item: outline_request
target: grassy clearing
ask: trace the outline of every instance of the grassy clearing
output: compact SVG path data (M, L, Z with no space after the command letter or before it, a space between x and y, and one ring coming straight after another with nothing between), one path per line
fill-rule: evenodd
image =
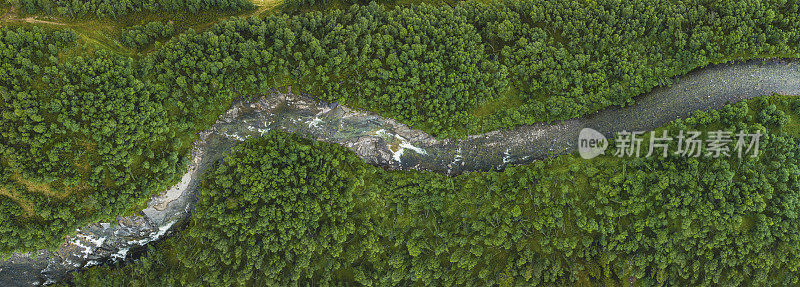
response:
M22 209L26 217L31 217L35 215L35 210L34 212L33 206L31 202L24 198L15 191L10 190L6 187L2 187L0 190L0 196L4 196L10 199L18 204Z
M509 89L504 93L497 98L493 100L484 102L479 106L472 110L472 115L478 118L485 118L495 114L501 110L515 108L525 103L525 98L518 91L514 89Z
M252 0L250 1L258 7L252 14L253 15L258 15L264 12L269 10L273 10L277 7L283 3L283 0Z
M0 196L4 196L17 203L24 212L24 217L32 217L37 216L32 203L38 197L43 196L47 198L62 201L70 197L86 195L86 192L93 189L83 181L76 184L66 185L60 181L48 182L50 183L27 178L18 173L11 174L12 184L4 187L0 187Z
M19 173L12 175L13 181L22 186L29 192L34 193L42 194L49 197L62 199L67 197L69 195L65 192L60 192L55 190L51 188L50 184L29 179L22 177Z

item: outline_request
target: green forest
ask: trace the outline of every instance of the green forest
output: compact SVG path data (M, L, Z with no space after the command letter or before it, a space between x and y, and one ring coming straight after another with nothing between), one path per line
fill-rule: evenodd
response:
M794 1L767 1L681 2L675 5L670 1L604 1L593 6L582 5L579 1L535 1L482 2L466 1L454 5L401 5L388 8L377 3L321 12L317 11L292 15L273 13L261 17L235 18L201 31L188 31L158 50L140 56L135 66L141 69L140 78L165 85L182 94L219 93L254 94L279 85L294 84L324 100L372 110L443 137L459 136L518 125L578 117L612 105L626 105L635 96L661 85L668 85L673 77L705 65L739 59L774 57L797 57L798 3Z
M524 124L583 116L611 105L625 105L633 97L660 85L668 85L673 77L708 64L738 59L778 56L793 57L797 56L798 3L754 3L731 2L702 5L676 5L666 1L643 4L611 1L590 9L574 1L515 1L487 4L469 1L455 6L410 5L389 9L377 4L352 6L348 9L307 13L294 16L274 15L263 18L237 19L223 22L203 32L185 34L160 50L148 55L141 65L153 68L146 72L162 74L164 82L178 82L181 89L228 91L233 86L253 94L278 85L293 84L323 100L372 110L442 137L458 136Z
M771 97L728 106L723 109L696 113L692 118L677 121L663 128L673 130L763 131L762 149L759 158L690 158L678 156L623 159L607 156L588 161L570 155L496 172L479 172L450 177L435 173L391 172L365 164L346 148L279 132L248 140L210 172L203 181L200 199L187 229L159 244L136 262L121 267L105 266L74 274L75 286L273 286L305 285L382 286L485 286L592 285L729 286L798 285L800 232L797 216L800 192L800 100L795 97Z
M141 210L149 198L176 183L188 165L188 154L199 131L206 130L235 99L246 99L286 85L326 101L372 111L430 133L440 139L589 115L605 107L631 105L635 96L671 83L673 78L709 64L771 57L798 58L800 0L728 1L607 0L596 2L547 0L330 2L340 9L326 9L327 1L291 0L268 9L264 1L226 0L113 1L107 0L0 0L0 254L56 247L79 227ZM585 283L693 285L798 284L798 248L796 219L798 102L790 97L772 97L701 113L667 127L761 129L766 135L762 156L752 159L671 158L582 160L570 155L498 172L470 173L455 177L423 172L391 172L365 164L344 148L278 132L247 141L206 176L199 204L186 230L160 244L132 265L94 268L73 277L76 285L321 285L513 285Z

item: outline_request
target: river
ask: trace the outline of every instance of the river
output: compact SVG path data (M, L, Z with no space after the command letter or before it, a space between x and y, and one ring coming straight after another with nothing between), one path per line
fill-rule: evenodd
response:
M462 139L438 139L393 120L368 112L353 109L333 103L323 103L305 95L292 93L290 88L280 88L269 94L237 102L209 129L201 133L192 153L188 171L177 185L150 200L147 208L136 214L118 218L116 224L98 223L79 229L77 235L68 237L57 250L13 254L10 259L0 262L0 283L4 286L25 286L47 284L60 281L71 271L103 263L125 260L132 249L138 248L169 234L187 218L195 200L201 174L210 166L222 158L236 145L248 137L261 135L273 129L303 133L318 140L340 144L349 148L370 164L396 170L426 170L456 175L465 171L479 171L500 170L507 165L529 163L536 160L572 152L576 149L578 133L585 127L593 128L608 137L619 131L648 131L699 110L718 109L729 103L749 98L774 94L800 95L800 62L776 60L757 60L716 65L696 70L678 78L668 87L660 87L636 98L635 104L624 107L611 107L585 117L547 124L543 123L469 136Z

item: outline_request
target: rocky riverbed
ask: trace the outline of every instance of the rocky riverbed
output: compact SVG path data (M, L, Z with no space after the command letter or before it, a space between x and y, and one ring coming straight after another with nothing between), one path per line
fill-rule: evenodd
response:
M200 183L200 175L210 166L222 158L236 145L248 137L261 135L273 129L304 133L319 140L341 144L351 149L368 163L390 169L413 169L443 172L453 175L466 171L484 171L500 169L509 164L518 164L575 151L578 133L585 127L590 127L609 137L619 130L648 131L699 110L720 108L727 103L770 94L800 94L800 62L766 60L717 65L692 72L682 77L669 87L658 88L637 98L636 103L630 106L610 108L583 118L498 131L456 139L438 140L421 131L412 129L392 119L330 103L316 101L309 96L292 93L290 88L280 88L267 95L236 103L209 129L201 133L193 151L191 163L181 182L150 200L147 208L134 215L118 217L115 223L97 223L80 229L75 236L68 237L57 250L15 254L0 263L0 286L24 286L48 284L62 280L71 271L99 264L126 259L132 249L139 248L168 234L188 218Z

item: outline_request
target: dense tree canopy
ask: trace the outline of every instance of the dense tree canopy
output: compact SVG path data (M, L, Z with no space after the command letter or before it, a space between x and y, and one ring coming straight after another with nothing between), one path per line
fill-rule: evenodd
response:
M492 286L593 283L607 285L730 286L734 285L799 284L800 228L797 218L800 186L800 162L797 126L799 100L792 98L770 98L732 105L718 111L697 113L693 118L668 125L667 130L694 130L760 131L765 134L758 157L691 158L679 156L618 159L608 155L589 161L570 156L507 169L503 172L469 173L453 178L438 174L414 172L389 172L367 165L340 146L315 142L293 135L273 132L264 137L249 140L205 178L195 216L187 230L151 250L138 262L122 267L100 267L75 275L74 281L78 286L229 285L263 286L268 285L444 285ZM765 111L787 117L782 124L757 116Z
M450 136L548 120L565 119L587 114L610 105L621 105L656 86L669 84L671 78L707 64L737 59L771 56L797 56L798 26L798 3L794 1L744 3L732 1L702 3L662 1L605 1L596 5L586 5L579 1L545 1L535 0L486 4L472 1L462 2L455 7L422 5L400 6L390 9L376 4L290 16L282 15L226 21L202 33L188 34L147 58L155 71L188 87L206 88L214 78L222 89L230 88L229 83L254 91L280 84L293 83L326 101L342 102L376 111L439 135Z

